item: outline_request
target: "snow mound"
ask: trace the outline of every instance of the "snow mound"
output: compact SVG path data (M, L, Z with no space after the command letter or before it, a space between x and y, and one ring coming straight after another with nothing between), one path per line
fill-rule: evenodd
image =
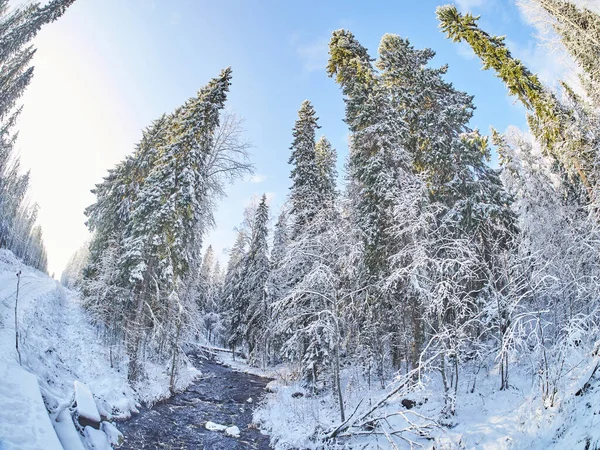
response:
M232 427L227 427L225 430L225 434L232 437L236 437L236 438L240 437L240 431L238 427L236 426L230 426Z
M110 444L113 446L118 447L123 444L124 440L124 436L112 423L108 422L102 422L102 430L106 435Z
M87 439L87 441L92 450L113 450L109 443L106 434L102 431L96 429L89 426L85 426L84 433Z
M0 449L5 450L64 450L54 430L44 405L36 377L23 369L13 360L6 364L0 365L0 378L2 382L0 386Z
M205 428L210 431L225 431L228 427L224 425L218 424L211 421L209 421L205 424Z
M64 449L65 450L86 450L81 440L80 435L76 429L71 415L68 409L64 409L57 417L53 424L55 430Z
M99 425L101 419L92 393L88 386L76 380L74 381L75 399L77 406L77 413L80 419L84 419L89 422Z

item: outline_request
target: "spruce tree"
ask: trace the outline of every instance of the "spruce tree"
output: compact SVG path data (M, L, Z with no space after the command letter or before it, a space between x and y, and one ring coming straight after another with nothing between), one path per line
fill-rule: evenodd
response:
M315 163L317 167L319 175L319 191L320 195L319 204L330 205L334 202L336 195L336 187L337 171L336 167L337 157L337 153L325 136L322 136L315 145Z
M365 287L363 293L367 307L365 314L369 323L363 336L375 360L380 361L387 357L384 342L389 342L392 349L395 367L399 366L400 354L406 346L401 341L402 323L398 318L404 308L400 293L400 286L387 284L390 273L390 259L398 250L399 243L393 234L395 199L401 196L402 182L413 178L412 167L412 157L405 147L403 140L408 131L407 124L395 112L389 90L373 66L366 49L357 41L352 33L346 30L338 30L333 33L330 43L328 72L341 85L346 105L346 122L351 132L350 153L348 164L349 187L353 204L353 218L363 235L365 275L361 276ZM384 370L380 365L379 376L383 384Z
M198 298L197 300L200 311L203 312L213 311L215 308L213 290L213 273L215 262L213 249L210 244L204 255L200 269L198 284Z
M267 345L269 329L270 310L268 306L266 288L270 270L268 242L268 231L269 212L266 195L263 195L257 208L254 220L253 233L247 255L245 259L244 276L242 287L243 291L240 299L245 306L244 329L244 338L248 345L250 360L256 362L262 359L264 363L267 355Z
M106 301L125 306L116 308L123 315L111 320L115 325L120 324L126 332L130 380L141 376L139 349L143 334L153 326L162 349L166 340L170 342L172 390L175 377L179 341L183 323L189 320L189 314L195 307L195 297L201 261L200 249L205 228L210 223L211 203L208 197L221 183L207 171L207 162L215 147L214 138L230 85L231 69L226 69L175 112L158 120L145 132L134 154L118 165L95 190L98 200L85 211L89 215L88 225L95 234L90 246L91 254L90 263L85 271L87 286L94 287L99 280L107 279L103 271L114 264L117 257L116 273L107 278L117 282L118 289L112 290L119 298L94 298L92 302ZM99 292L88 288L88 293Z
M290 189L290 201L291 205L290 212L293 218L294 224L292 231L293 236L301 232L302 227L307 225L316 213L319 187L318 183L319 177L316 161L315 146L315 133L318 128L316 113L310 102L306 100L302 104L298 112L298 117L293 130L293 141L291 147L292 152L288 163L294 166L291 172L292 185Z
M0 247L7 247L16 252L20 251L8 242L15 242L20 239L32 239L37 242L42 235L30 228L25 232L21 229L18 239L15 228L19 209L25 207L23 200L28 187L28 174L21 175L18 155L13 154L16 136L13 130L21 110L16 104L31 81L34 68L30 65L36 49L29 44L43 26L58 19L75 0L54 0L43 6L38 3L15 7L9 7L9 0L0 0ZM40 255L31 258L40 262L39 268L45 266ZM26 251L17 255L21 257L27 256ZM40 240L39 245L43 245Z
M437 14L442 31L455 42L467 42L482 61L484 69L493 69L497 75L507 86L510 94L516 96L531 113L528 117L529 125L535 137L542 143L545 150L557 163L562 171L568 174L575 174L581 184L587 192L588 197L592 197L592 187L594 183L593 168L593 154L590 145L584 145L569 136L569 131L577 128L573 121L572 113L559 102L554 94L544 87L537 76L529 71L520 60L513 57L504 42L504 37L492 36L479 28L477 24L478 18L468 13L464 15L458 12L455 6L448 5L437 8Z

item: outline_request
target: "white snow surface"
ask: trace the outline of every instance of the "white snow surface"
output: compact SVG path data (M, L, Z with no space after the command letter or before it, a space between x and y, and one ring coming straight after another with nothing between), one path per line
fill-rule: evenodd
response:
M219 424L211 421L207 421L205 425L205 428L210 431L225 431L228 427L224 425Z
M79 416L88 419L88 420L99 424L101 420L100 415L91 391L88 386L77 380L74 381L75 399L77 406L77 412Z
M36 377L23 369L13 362L3 365L0 369L0 420L0 450L35 450L39 449L52 450L62 450L63 448L54 430L49 417L45 409Z
M86 450L82 442L80 435L76 429L71 415L68 409L64 409L56 418L53 424L55 430L64 449L65 450Z
M236 426L230 426L225 429L225 434L232 437L240 437L240 429Z
M86 426L84 430L84 434L91 450L112 450L112 448L108 441L106 434L102 431L96 429L89 426Z
M374 434L358 436L328 443L328 448L361 449L415 448L452 450L456 449L509 450L582 450L600 448L600 368L596 371L585 394L575 395L589 380L596 364L600 364L600 350L580 347L570 353L572 367L559 385L559 391L553 405L542 399L536 376L526 362L515 359L510 362L510 388L499 391L500 375L493 361L482 369L466 366L461 369L456 411L456 415L448 418L441 415L444 404L440 377L435 373L429 374L415 391L393 397L378 411L377 416L387 416L388 431L406 429L412 424L431 425L427 431L432 439L425 439L412 432L402 434L409 439L391 446L386 436ZM269 391L254 413L254 421L271 437L271 445L277 450L322 448L322 441L314 438L340 424L338 400L328 391L314 395L304 389L298 380L293 366L283 365L261 373L259 369L246 367L247 371L276 378L268 385ZM384 389L373 379L370 387L358 368L345 368L343 372L343 380L346 417L353 413L362 399L359 412L385 396L395 384L389 382ZM408 411L401 403L405 397L418 403ZM244 371L244 362L238 360L235 366ZM229 363L231 359L225 355L219 355ZM470 392L474 381L477 389ZM291 396L300 391L302 396Z

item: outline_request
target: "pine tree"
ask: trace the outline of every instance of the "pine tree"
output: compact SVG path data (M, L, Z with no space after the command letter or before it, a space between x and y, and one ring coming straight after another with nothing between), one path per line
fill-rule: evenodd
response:
M347 285L341 280L347 273L341 269L341 264L346 261L343 250L350 242L348 234L342 231L346 223L338 210L335 181L336 173L336 154L326 139L322 138L317 145L316 165L319 170L320 202L318 211L294 239L286 239L285 226L285 212L282 213L277 224L272 260L276 265L270 283L271 288L277 295L271 295L271 304L275 312L276 333L275 337L280 347L280 351L285 359L301 363L303 380L314 389L322 378L322 372L332 369L343 418L343 402L339 378L340 350L342 337L341 308L342 286Z
M240 230L230 256L224 292L228 318L227 342L234 351L236 346L247 344L251 360L255 362L261 357L265 357L266 347L266 324L268 311L267 304L266 284L269 276L270 266L268 255L268 228L269 212L264 194L254 211L254 216L251 223L246 226L252 231L248 241L245 229ZM248 247L245 251L246 243Z
M75 0L54 0L43 6L38 3L12 8L7 0L0 0L0 247L8 246L12 250L18 252L17 248L8 243L19 241L21 250L25 248L25 241L33 240L37 242L34 246L36 255L18 254L22 257L29 256L38 263L38 268L45 270L44 254L45 250L36 248L43 245L40 231L30 228L25 232L21 229L17 237L15 228L19 209L24 208L23 200L28 187L29 174L21 175L18 155L13 154L16 137L12 132L21 110L16 104L33 77L33 69L30 65L35 51L34 46L28 45L43 25L57 20Z
M298 234L303 226L307 225L316 213L316 207L318 203L319 177L316 161L315 146L315 131L319 128L313 107L309 101L304 101L298 113L298 117L293 130L293 140L291 148L292 152L289 161L294 166L291 172L292 185L290 189L290 200L291 204L290 213L293 217L294 225L291 236Z
M359 226L365 235L367 265L374 276L379 277L385 270L388 255L386 247L390 243L386 232L389 222L387 215L390 207L390 194L393 190L393 184L400 172L410 169L410 158L398 140L405 131L402 123L393 120L391 107L387 93L377 77L366 49L358 43L351 32L343 30L333 32L329 47L330 59L328 65L328 75L335 76L345 96L346 110L346 121L352 133L350 146L349 175L357 184L360 195L356 213Z
M402 341L402 312L404 308L400 294L400 286L387 283L390 273L390 259L398 250L399 243L393 234L395 199L402 197L402 183L414 178L412 157L405 147L404 139L408 132L407 123L397 114L388 88L371 63L371 59L365 48L358 43L351 32L344 30L334 31L330 44L329 76L335 76L345 96L346 110L346 122L351 130L350 153L348 167L350 198L354 200L353 211L354 219L364 238L364 253L366 273L361 277L365 286L372 286L364 290L367 322L364 338L372 356L380 363L387 357L385 347L391 346L395 367L399 366L401 354L407 346ZM378 373L383 385L385 376L383 366L379 364ZM418 313L416 311L414 332L418 333L416 325Z
M253 233L245 263L243 285L243 292L240 298L245 306L244 331L244 338L248 345L250 360L255 362L261 359L266 362L268 351L269 326L270 312L267 301L266 286L270 271L270 267L268 243L268 230L269 212L266 195L263 195L256 211L253 229Z
M204 231L212 222L213 201L209 195L222 195L222 183L229 177L234 178L242 172L244 163L238 164L240 155L245 155L235 136L216 143L215 136L220 129L220 117L230 85L231 71L226 69L172 114L160 118L145 132L134 154L118 165L95 190L98 201L86 210L89 217L88 225L95 234L90 246L91 254L90 263L85 271L86 285L95 287L97 280L107 279L102 271L115 266L104 255L109 250L118 258L117 273L107 278L117 281L119 289L111 290L117 295L127 297L124 307L118 309L126 316L114 319L113 324L125 324L124 329L127 333L127 350L130 358L129 377L136 380L142 371L138 355L143 334L150 328L155 327L155 337L159 349L171 348L171 388L174 389L178 348L184 323L199 315L196 302L197 286L201 263L201 245ZM90 301L96 304L102 301L123 302L122 298L105 299L95 298ZM221 166L220 159L228 157L232 162ZM215 172L216 164L224 170Z
M315 147L315 162L319 173L320 187L319 185L320 198L318 204L327 205L331 205L335 201L336 193L336 187L337 171L336 167L337 157L337 152L331 145L324 135L322 136L316 144Z
M241 344L241 340L238 331L242 318L245 312L239 299L242 294L242 288L244 264L247 252L247 238L241 229L237 234L235 242L229 253L229 257L222 295L221 306L222 304L222 312L226 330L223 339L224 344L230 346L235 356L235 347Z
M200 311L205 312L214 311L216 307L214 299L213 284L213 273L215 261L213 249L210 244L204 255L200 269L198 284L198 300L197 300Z

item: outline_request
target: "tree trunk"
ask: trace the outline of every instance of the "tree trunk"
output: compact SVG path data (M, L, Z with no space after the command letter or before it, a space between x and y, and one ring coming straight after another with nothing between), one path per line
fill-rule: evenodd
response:
M335 320L336 339L335 350L335 365L334 369L335 383L337 389L337 393L340 410L341 423L345 421L345 414L343 398L341 385L340 366L340 332L338 318L337 303L337 299L334 299L334 303L335 313L334 312Z
M19 348L19 342L18 319L18 301L20 284L21 270L16 274L17 278L17 284L15 304L15 310L14 308L15 316L15 340L17 355L18 353L19 364L22 365L21 354Z
M173 354L172 359L171 369L170 384L170 391L172 395L175 394L175 387L176 369L178 350L178 346L181 328L181 319L178 317L175 339L173 343L172 350Z

